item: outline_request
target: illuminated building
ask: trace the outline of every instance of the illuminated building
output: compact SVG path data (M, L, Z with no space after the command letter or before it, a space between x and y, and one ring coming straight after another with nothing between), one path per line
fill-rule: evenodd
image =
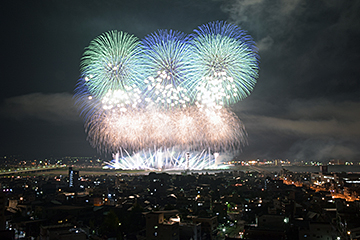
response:
M78 187L79 171L74 171L72 167L69 167L69 187L72 188L76 188Z

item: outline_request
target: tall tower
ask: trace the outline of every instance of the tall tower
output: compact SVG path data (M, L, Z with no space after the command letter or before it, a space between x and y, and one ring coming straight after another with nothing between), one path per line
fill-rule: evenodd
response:
M74 187L74 172L72 167L69 167L69 187Z
M72 188L76 188L78 187L79 171L74 171L72 167L69 167L69 187Z
M186 170L189 170L189 163L190 153L188 152L186 152Z

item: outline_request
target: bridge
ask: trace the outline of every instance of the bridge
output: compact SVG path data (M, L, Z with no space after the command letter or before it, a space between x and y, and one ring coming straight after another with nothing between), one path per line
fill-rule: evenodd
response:
M48 166L40 167L36 168L22 169L18 170L16 169L10 171L0 172L0 176L6 176L18 174L34 173L43 172L47 172L56 170L60 169L64 169L69 168L65 165L50 165Z

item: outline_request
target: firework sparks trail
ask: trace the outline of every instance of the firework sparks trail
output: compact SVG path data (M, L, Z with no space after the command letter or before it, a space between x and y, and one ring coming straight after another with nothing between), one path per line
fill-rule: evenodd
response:
M169 111L149 111L141 109L123 112L119 109L107 111L102 109L86 122L89 139L93 146L105 151L116 152L122 149L138 150L151 148L154 146L170 147L177 146L182 150L197 150L211 147L210 148L216 151L223 150L238 146L245 141L246 134L242 124L235 114L225 108L214 111L204 110L204 112L200 111L195 107L192 108L180 109Z
M125 151L120 153L114 154L114 160L107 162L106 168L125 169L134 169L160 170L164 169L169 170L182 170L186 169L193 170L197 170L208 169L214 166L215 160L213 157L209 162L209 154L204 150L200 152L192 152L192 153L180 151L174 148L168 148L163 150L161 149L147 150L149 151L144 150L132 155ZM190 155L188 161L186 154Z

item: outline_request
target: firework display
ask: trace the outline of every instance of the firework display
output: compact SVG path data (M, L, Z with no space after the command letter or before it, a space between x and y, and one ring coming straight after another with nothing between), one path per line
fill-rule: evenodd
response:
M212 107L233 104L249 95L254 88L258 74L258 57L255 45L251 37L245 32L235 25L219 21L209 23L199 27L195 30L194 39L191 41L194 47L193 60L194 60L193 71L197 73L198 84L194 90L196 91L197 104L202 107L205 105Z
M198 27L191 36L178 31L168 30L160 30L147 36L140 41L135 37L126 33L115 31L105 33L94 39L85 50L81 63L81 77L78 82L75 91L76 104L85 123L85 128L90 144L101 152L113 153L116 159L107 166L125 169L197 169L208 168L216 162L208 150L214 152L236 149L246 142L245 128L237 116L228 108L229 104L235 103L248 96L253 89L258 75L258 57L255 45L250 36L235 25L219 22L214 22Z
M150 75L144 80L146 93L146 100L152 104L166 108L185 107L190 103L190 97L188 89L192 86L192 52L190 51L189 38L186 34L177 31L167 30L158 30L158 31L147 36L142 41L145 49L144 54L147 60L145 65Z
M110 31L99 36L90 42L83 55L81 63L81 71L84 82L90 94L96 97L100 98L107 94L109 90L116 90L120 89L125 90L126 86L130 86L134 84L139 84L145 74L143 70L146 69L141 67L144 61L140 42L138 38L127 33L119 31Z

